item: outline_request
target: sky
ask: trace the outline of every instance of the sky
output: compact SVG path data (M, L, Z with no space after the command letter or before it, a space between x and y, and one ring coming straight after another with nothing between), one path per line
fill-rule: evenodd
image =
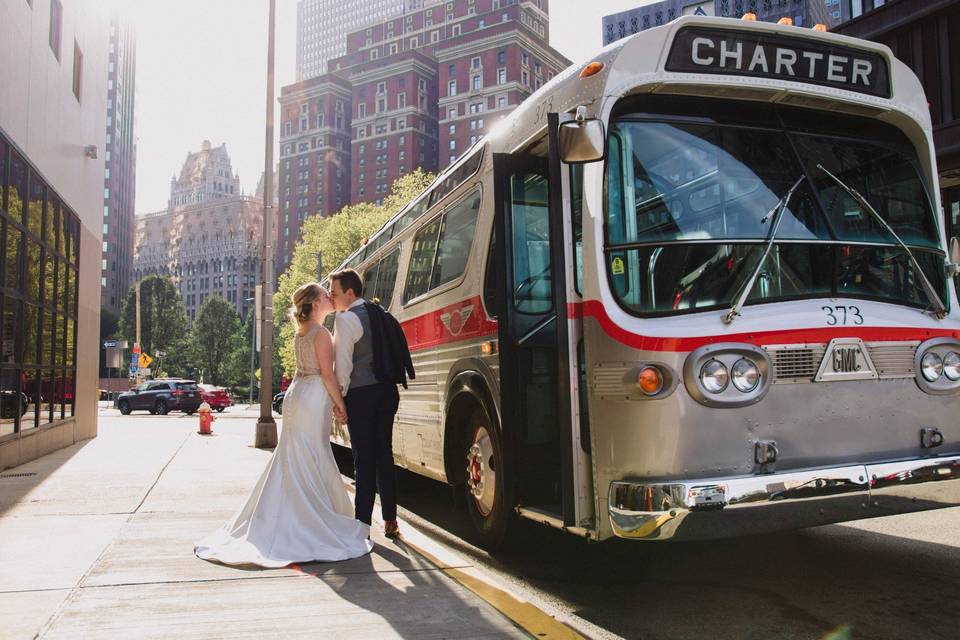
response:
M137 163L136 213L141 214L161 210L167 207L171 177L178 173L188 153L199 149L205 139L215 146L225 143L245 193L253 193L264 167L268 0L127 0L123 3L137 31L136 109ZM551 44L569 59L580 62L602 46L601 17L650 2L646 0L551 0ZM277 0L276 59L276 94L282 86L296 81L296 0ZM279 119L279 110L275 104L275 117ZM589 16L582 8L589 5Z

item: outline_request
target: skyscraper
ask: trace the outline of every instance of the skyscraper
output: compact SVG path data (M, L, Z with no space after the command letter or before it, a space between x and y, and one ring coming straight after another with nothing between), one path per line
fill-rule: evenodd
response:
M135 35L129 23L114 16L110 24L107 94L106 136L103 207L103 253L101 267L101 308L118 315L129 287L133 255L135 198L136 154L135 123L135 84L136 52Z
M340 0L299 0L297 8L297 80L299 81L326 74L326 61L346 54L346 35L370 23L383 20L403 13L407 5L421 5L432 0L354 0L347 2Z
M347 54L330 60L326 75L283 87L280 98L281 112L277 273L289 264L303 221L311 215L331 215L347 203L382 201L395 179L420 167L429 173L446 167L485 135L491 127L570 63L549 45L549 8L547 0L408 0L404 14L359 27L345 36Z

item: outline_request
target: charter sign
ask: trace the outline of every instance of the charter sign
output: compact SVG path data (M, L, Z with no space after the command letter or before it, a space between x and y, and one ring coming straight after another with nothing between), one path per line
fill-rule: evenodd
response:
M671 48L666 67L667 71L738 75L796 81L832 87L886 98L890 97L888 64L884 57L874 52L830 44L817 40L722 29L686 28L678 32Z

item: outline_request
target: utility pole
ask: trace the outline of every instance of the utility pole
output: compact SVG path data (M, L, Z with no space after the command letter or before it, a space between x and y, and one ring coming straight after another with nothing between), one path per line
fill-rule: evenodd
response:
M253 314L253 319L251 319L251 334L250 357L250 380L248 404L252 405L254 380L254 367L255 363L254 358L254 354L256 347L256 312L252 308L248 310L248 319ZM247 298L244 302L252 302L256 301L256 298Z
M135 320L136 330L135 345L137 348L141 348L141 307L140 300L141 284L138 280L135 287ZM140 369L138 365L135 383L139 385L141 380Z
M265 148L264 202L262 245L262 272L263 278L262 317L260 355L261 375L260 398L260 416L256 425L255 448L274 448L277 444L277 427L272 415L272 367L273 333L272 303L274 270L272 250L273 232L273 156L274 134L274 63L275 41L275 0L269 0L267 69Z

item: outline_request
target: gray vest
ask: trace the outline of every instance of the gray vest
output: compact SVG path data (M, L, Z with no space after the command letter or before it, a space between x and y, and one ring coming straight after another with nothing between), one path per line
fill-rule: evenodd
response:
M364 305L359 305L349 310L359 318L363 329L363 336L355 343L353 353L353 370L351 376L350 389L379 384L374 372L374 360L372 336L368 314Z

